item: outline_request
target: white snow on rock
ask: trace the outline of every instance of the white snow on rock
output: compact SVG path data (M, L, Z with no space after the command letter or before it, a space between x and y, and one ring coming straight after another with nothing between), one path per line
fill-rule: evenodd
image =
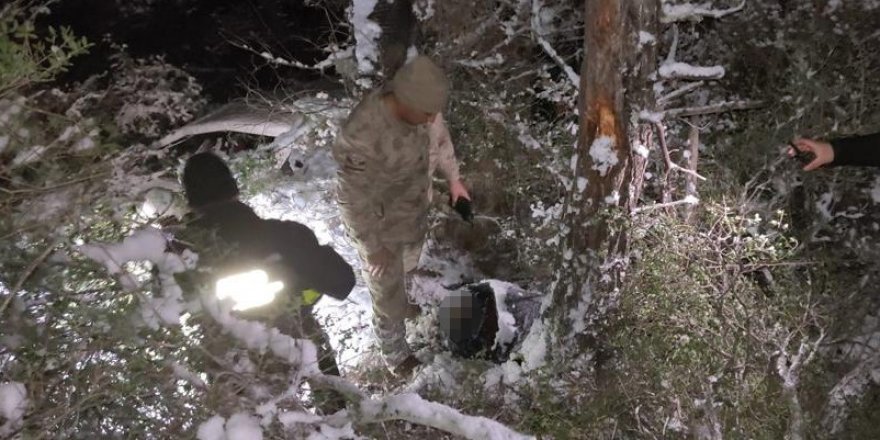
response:
M593 161L593 169L599 171L600 175L604 176L611 168L617 164L619 160L615 150L615 141L613 138L606 136L600 136L594 140L590 148L589 153Z

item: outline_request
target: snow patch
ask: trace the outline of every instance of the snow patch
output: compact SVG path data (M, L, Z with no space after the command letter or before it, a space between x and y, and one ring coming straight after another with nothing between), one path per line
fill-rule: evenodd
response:
M662 78L669 79L677 79L681 78L694 79L719 79L723 78L725 74L725 70L723 66L696 66L680 62L666 62L659 69L659 73Z
M197 440L225 440L225 428L224 430L225 419L218 415L216 415L199 425L196 436Z
M7 421L0 427L0 436L10 435L20 428L29 402L25 385L19 382L7 382L0 385L0 416Z
M609 170L619 162L615 149L615 140L608 136L600 136L594 140L590 148L589 153L593 161L592 169L599 171L601 176L606 175Z

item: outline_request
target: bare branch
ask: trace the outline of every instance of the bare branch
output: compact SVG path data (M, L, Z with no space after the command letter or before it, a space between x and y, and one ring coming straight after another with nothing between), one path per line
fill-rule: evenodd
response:
M696 81L698 82L689 83L659 98L658 99L658 104L662 106L663 105L676 98L686 94L704 85L706 83L703 81Z
M541 26L539 21L542 4L540 0L532 0L531 21L531 33L534 38L548 56L561 67L575 88L579 88L580 82L580 76L565 61L556 51L552 46L542 35L540 31Z
M667 110L663 113L668 117L680 117L722 113L737 110L748 110L763 107L764 101L744 100L746 101L731 101L701 106L678 108Z

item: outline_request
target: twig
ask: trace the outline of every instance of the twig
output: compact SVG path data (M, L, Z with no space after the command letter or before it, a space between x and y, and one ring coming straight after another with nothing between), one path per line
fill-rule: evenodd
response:
M9 295L0 307L0 316L2 316L5 310L10 304L12 299L21 288L26 281L40 264L48 257L51 252L55 247L56 243L54 240L41 254L30 263L9 292Z
M685 199L669 202L661 203L640 207L633 210L633 213L636 214L653 210L684 205L692 205L698 202L698 200L694 198L685 198Z
M668 103L671 100L678 97L688 93L704 85L706 83L703 81L697 81L695 82L689 83L682 87L673 91L668 94L658 98L658 104L661 105Z

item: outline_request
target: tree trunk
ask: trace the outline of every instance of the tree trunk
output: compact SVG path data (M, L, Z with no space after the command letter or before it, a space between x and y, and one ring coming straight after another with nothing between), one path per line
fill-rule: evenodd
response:
M550 305L545 316L552 344L562 356L572 356L589 349L598 350L595 322L613 306L627 265L627 233L621 217L627 217L639 199L646 159L634 152L633 143L648 144L651 128L637 124L638 118L630 117L643 109L653 109L655 105L648 76L656 68L656 47L652 44L639 46L639 30L657 35L659 4L658 0L586 0L585 57L582 67L580 90L580 130L575 161L575 178L568 195L567 209L563 221L563 250Z
M376 58L359 67L360 73L385 80L392 77L395 72L405 63L408 49L415 43L418 21L413 10L413 0L377 0L373 2L366 0L352 0L355 8L361 10L361 14L368 12L367 18L381 29L377 38L373 37L374 31L362 21L356 20L352 23L356 38L363 39L363 43L359 42L356 51L363 50L376 53ZM359 24L366 28L358 28Z

